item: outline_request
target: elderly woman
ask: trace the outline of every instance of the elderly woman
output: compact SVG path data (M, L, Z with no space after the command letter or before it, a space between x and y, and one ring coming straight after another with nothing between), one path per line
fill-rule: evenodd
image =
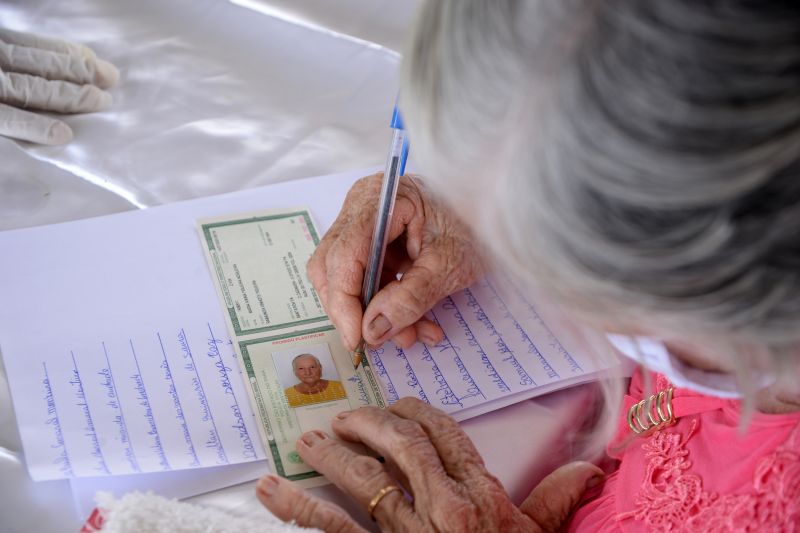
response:
M532 288L545 289L573 309L575 317L610 335L617 350L646 364L632 379L620 413L617 435L607 448L614 465L607 473L586 462L569 463L546 478L519 508L513 504L454 421L423 403L406 399L383 411L368 408L340 414L331 427L340 439L364 443L387 459L385 465L315 431L296 443L300 456L370 510L382 528L392 531L535 531L565 528L583 531L794 531L800 528L800 213L800 4L793 2L657 0L564 1L436 0L424 5L403 64L402 99L416 158L426 178L404 177L392 223L393 245L386 265L403 276L385 286L362 314L359 295L381 176L366 177L353 187L340 215L309 264L309 274L347 345L353 348L361 335L371 344L436 342L443 333L423 315L438 299L477 280L489 256ZM286 481L270 475L259 482L259 499L278 516L332 531L361 531L343 511L300 491Z

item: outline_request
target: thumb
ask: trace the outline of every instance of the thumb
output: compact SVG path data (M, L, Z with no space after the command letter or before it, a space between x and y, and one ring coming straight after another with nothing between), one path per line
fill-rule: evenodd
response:
M315 528L325 531L335 531L341 533L367 533L343 509L332 503L318 498L294 485L289 481L274 475L266 475L259 480L256 491L258 498L265 507L279 519L306 528Z
M445 295L441 292L446 286L433 274L436 270L429 268L422 262L418 261L405 272L400 280L393 280L375 294L364 314L362 335L367 343L373 345L382 344L409 326L414 324Z
M531 518L540 526L543 531L558 531L562 528L585 491L595 486L601 482L604 476L604 471L589 462L577 461L565 465L557 469L543 479L520 506L520 510Z

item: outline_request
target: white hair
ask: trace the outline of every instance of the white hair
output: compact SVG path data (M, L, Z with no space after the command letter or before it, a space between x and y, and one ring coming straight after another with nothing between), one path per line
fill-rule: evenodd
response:
M658 0L432 0L423 5L402 68L401 102L417 161L431 183L461 213L469 212L473 229L509 270L526 282L541 284L588 317L615 316L621 325L645 325L666 335L709 340L732 354L766 354L770 362L797 362L800 336L800 4L793 2Z
M292 361L292 367L294 372L296 372L296 363L298 359L305 358L313 358L319 368L322 366L320 361L317 357L312 354L308 353L303 353L294 357Z

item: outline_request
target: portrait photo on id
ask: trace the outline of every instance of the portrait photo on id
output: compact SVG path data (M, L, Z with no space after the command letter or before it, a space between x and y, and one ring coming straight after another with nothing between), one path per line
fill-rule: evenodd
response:
M327 344L321 344L312 346L306 346L301 353L295 355L297 350L291 350L273 353L273 359L284 384L290 379L286 376L286 361L290 361L292 377L296 383L284 388L284 394L290 407L299 407L347 398L345 389L338 377ZM323 365L323 359L327 364Z

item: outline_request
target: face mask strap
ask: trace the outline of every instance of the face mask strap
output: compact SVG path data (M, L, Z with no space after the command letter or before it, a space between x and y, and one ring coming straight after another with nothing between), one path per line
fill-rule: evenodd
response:
M735 376L731 376L694 369L672 356L662 342L656 339L638 336L627 336L615 334L608 334L607 336L612 345L625 356L640 363L652 371L662 374L676 387L685 388L710 396L727 399L737 399L743 397L737 386L738 381ZM652 384L647 381L649 376L645 374L645 390L653 391ZM715 385L706 385L702 382L711 382Z

